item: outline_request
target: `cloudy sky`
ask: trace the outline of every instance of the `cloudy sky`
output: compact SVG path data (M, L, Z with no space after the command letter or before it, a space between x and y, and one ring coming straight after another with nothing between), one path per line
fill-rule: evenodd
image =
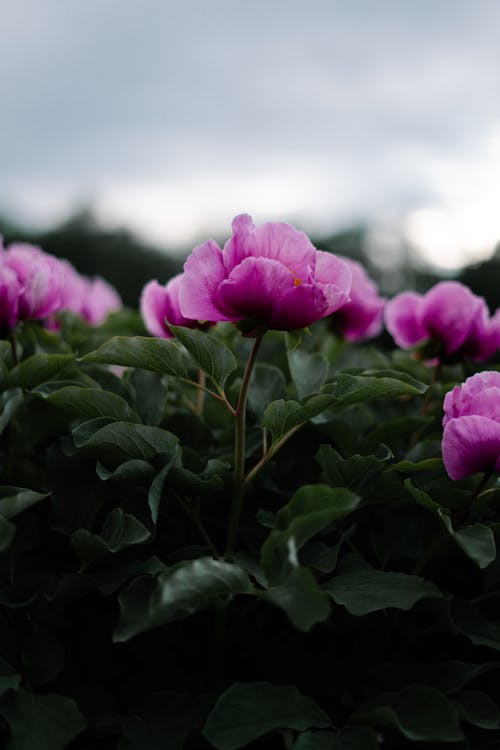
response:
M489 252L500 238L500 3L495 0L254 0L139 0L0 0L0 213L43 226L60 219L77 206L91 203L104 223L128 225L147 238L171 247L188 246L200 237L228 234L231 217L249 211L257 221L285 219L316 234L333 230L365 220L380 228L399 229L437 263L449 269L475 254Z

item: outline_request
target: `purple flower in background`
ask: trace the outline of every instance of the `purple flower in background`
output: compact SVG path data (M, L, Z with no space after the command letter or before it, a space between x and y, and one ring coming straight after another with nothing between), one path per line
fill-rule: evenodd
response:
M352 273L352 283L350 291L350 300L332 315L331 319L334 326L347 340L353 342L376 336L382 331L382 325L383 311L386 300L379 296L375 283L370 279L363 266L358 262L342 256L337 256L348 266Z
M169 329L166 321L174 325L193 327L198 327L198 321L183 317L179 304L179 288L183 274L178 274L169 280L166 285L161 285L155 280L149 282L142 291L140 302L140 309L146 329L154 336L162 338L171 338L172 334Z
M292 330L304 327L334 312L348 301L351 282L351 272L347 265L332 254L316 250L305 234L284 223L266 223L256 228L248 214L236 216L232 224L233 235L226 243L223 250L211 239L193 249L184 266L184 274L180 284L179 299L182 315L195 320L226 321L251 320L256 326L278 330Z
M461 386L457 386L445 396L444 407L442 452L446 470L452 480L458 480L477 472L500 471L500 372L484 371L469 377Z
M454 281L443 281L434 286L427 294L423 295L412 292L405 292L396 296L385 305L385 324L398 346L408 349L428 339L438 347L437 356L443 360L451 356L455 358L468 358L478 362L488 359L500 346L500 309L491 319L484 299L473 294L466 286Z

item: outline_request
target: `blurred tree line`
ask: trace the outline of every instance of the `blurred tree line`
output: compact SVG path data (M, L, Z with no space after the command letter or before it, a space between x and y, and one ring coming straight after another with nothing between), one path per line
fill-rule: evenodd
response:
M142 241L125 229L106 229L100 226L90 211L86 210L77 213L61 224L44 232L34 232L15 225L0 216L0 232L6 244L15 241L25 241L39 245L48 252L71 261L80 272L89 275L101 275L118 289L125 304L136 308L143 285L153 278L163 283L182 270L183 259L190 249L181 250L173 255ZM366 227L360 226L322 238L312 238L316 247L350 257L363 263L384 294L390 296L404 289L412 289L423 293L443 277L424 265L416 252L402 241L393 263L381 263L385 248L380 246L375 253L370 245L370 233ZM500 244L489 259L481 263L465 267L455 278L468 285L475 293L485 297L491 310L500 306Z

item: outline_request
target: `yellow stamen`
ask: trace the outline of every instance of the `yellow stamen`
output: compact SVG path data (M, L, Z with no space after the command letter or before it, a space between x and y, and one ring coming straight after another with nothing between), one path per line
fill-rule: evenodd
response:
M294 280L294 286L299 286L301 285L301 281L300 278L296 277Z

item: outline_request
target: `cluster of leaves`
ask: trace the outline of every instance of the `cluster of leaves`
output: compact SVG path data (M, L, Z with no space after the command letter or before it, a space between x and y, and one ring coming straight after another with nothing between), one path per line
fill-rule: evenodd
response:
M10 343L1 341L0 454L3 475L0 490L0 745L8 750L151 750L269 748L361 750L448 747L478 750L500 746L499 627L494 618L500 595L500 566L496 554L499 494L492 478L486 486L478 475L454 484L444 472L440 454L442 394L467 374L461 366L444 368L439 382L432 382L432 370L407 355L370 346L347 347L334 340L322 322L304 337L266 333L249 390L246 453L246 493L236 546L225 551L232 496L234 410L251 341L227 324L209 333L177 328L172 342L148 338L134 313L120 312L95 330L68 316L57 334L26 324L18 340L19 364L14 364Z

